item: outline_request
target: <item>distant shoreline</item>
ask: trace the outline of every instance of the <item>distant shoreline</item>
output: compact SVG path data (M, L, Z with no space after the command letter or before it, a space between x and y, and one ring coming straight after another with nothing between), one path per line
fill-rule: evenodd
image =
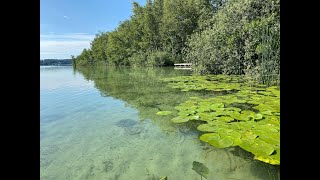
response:
M72 64L52 64L50 65L39 65L42 66L72 66Z
M40 66L72 66L72 59L43 59L45 60L40 60Z

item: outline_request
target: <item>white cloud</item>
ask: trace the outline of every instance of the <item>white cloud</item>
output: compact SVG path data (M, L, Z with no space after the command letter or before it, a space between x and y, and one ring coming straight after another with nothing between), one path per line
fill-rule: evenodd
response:
M64 19L71 19L67 16L63 16Z
M70 58L72 54L73 55L77 56L81 53L84 48L88 48L90 47L90 43L94 38L96 36L92 35L83 33L57 34L54 34L50 33L52 34L40 34L40 59L44 59L55 58L59 59Z

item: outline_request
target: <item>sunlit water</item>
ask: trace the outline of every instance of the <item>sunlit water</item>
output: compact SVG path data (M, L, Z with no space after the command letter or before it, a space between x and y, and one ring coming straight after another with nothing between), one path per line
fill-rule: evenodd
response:
M168 88L158 79L165 77L190 74L185 70L173 70L173 68L151 69L82 68L79 72L70 67L40 67L40 176L42 180L102 179L113 180L136 180L159 179L165 176L170 180L197 180L202 178L192 168L193 160L202 163L209 168L208 180L233 179L251 180L256 179L278 179L279 167L266 164L252 159L252 155L238 148L218 149L200 141L198 132L192 125L186 126L172 124L169 117L155 115L158 110L171 110L175 106L193 96L212 96L212 94L185 92Z

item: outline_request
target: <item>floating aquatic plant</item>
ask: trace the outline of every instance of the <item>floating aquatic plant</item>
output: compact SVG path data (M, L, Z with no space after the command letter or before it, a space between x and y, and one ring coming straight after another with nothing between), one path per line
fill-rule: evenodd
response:
M174 108L178 110L177 116L171 119L173 123L184 123L190 121L199 121L203 123L196 128L206 133L200 136L200 140L218 148L226 148L232 146L238 146L245 150L250 152L255 155L254 159L262 161L269 164L280 165L280 89L276 86L268 87L258 84L254 86L249 86L241 81L240 76L231 76L231 77L220 75L215 76L210 75L208 76L185 76L163 79L169 83L168 85L174 88L179 88L183 91L197 90L220 91L227 91L236 90L235 92L227 94L217 95L212 98L208 98L204 99L199 97L193 97Z
M160 115L169 115L173 113L170 111L160 111L155 114Z

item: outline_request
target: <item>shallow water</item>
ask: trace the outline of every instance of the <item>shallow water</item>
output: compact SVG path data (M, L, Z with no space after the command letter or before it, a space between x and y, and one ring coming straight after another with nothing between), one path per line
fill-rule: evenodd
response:
M192 124L182 125L176 125L170 122L170 117L155 115L160 110L172 110L174 106L186 100L191 96L214 96L203 92L182 92L176 89L167 88L159 78L190 74L187 70L173 70L173 68L140 69L132 68L82 68L75 70L71 67L40 67L40 178L44 180L91 179L123 180L130 179L138 180L151 179L158 179L166 175L169 180L196 180L202 178L192 168L193 161L202 162L209 170L208 180L229 179L242 179L246 180L263 179L278 179L279 167L270 165L259 161L253 160L252 155L238 148L218 149L200 141L198 132Z

